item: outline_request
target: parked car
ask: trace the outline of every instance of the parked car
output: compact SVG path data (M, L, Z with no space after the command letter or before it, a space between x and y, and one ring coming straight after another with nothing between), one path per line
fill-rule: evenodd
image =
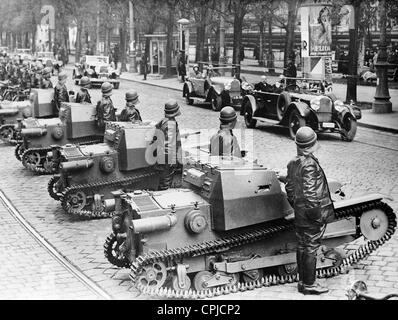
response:
M72 77L75 81L76 86L80 83L79 78L80 80L83 76L87 76L90 78L92 86L101 86L103 82L108 82L112 83L115 89L119 89L120 80L118 79L120 75L119 71L112 66L109 61L109 57L104 56L84 55L81 60L80 63L76 63L74 68Z
M293 140L298 129L303 126L309 126L317 132L324 132L339 133L344 141L353 141L357 128L357 120L361 118L361 110L352 103L348 105L337 99L332 92L331 87L327 88L322 80L306 79L302 79L284 78L279 90L270 90L266 92L254 90L249 94L245 96L242 102L241 113L244 117L245 123L248 128L255 128L257 122L263 122L288 127L290 136ZM291 84L285 86L286 81Z
M53 52L37 52L36 56L37 60L41 62L45 67L50 67L52 71L52 74L54 74L54 70L57 70L59 73L60 68L63 67L63 62L60 60L56 59Z
M196 99L197 100L210 103L213 110L217 111L221 110L224 106L228 105L240 108L243 96L242 87L246 83L235 76L237 73L236 71L237 65L228 65L220 67L214 67L209 64L202 63L203 65L203 73L197 74L191 74L186 80L183 86L183 98L184 96L188 105L193 105Z

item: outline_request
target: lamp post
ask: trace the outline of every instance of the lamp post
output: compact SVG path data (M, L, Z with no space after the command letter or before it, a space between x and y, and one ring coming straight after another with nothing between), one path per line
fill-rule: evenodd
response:
M185 18L182 18L177 21L177 22L179 25L179 45L180 49L182 52L182 62L185 64L187 64L187 70L189 70L189 39L188 42L187 48L188 58L186 62L185 58L186 54L185 37L185 26L189 24L190 22L189 20ZM188 40L189 38L189 32L188 34Z
M384 0L379 1L380 19L380 36L379 49L375 66L377 75L377 87L373 102L372 107L374 113L392 113L392 104L390 100L389 90L388 85L388 70L391 66L387 61L388 56L387 54L386 31L386 22L387 18L386 13L386 1Z
M134 11L133 2L129 0L129 15L130 25L129 23L130 29L130 63L129 72L131 73L135 73L137 72L136 59L136 48L135 44L134 15Z

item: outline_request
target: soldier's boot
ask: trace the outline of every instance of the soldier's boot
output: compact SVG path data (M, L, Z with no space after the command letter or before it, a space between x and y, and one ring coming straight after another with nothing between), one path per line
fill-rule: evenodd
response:
M298 278L298 284L297 286L300 293L302 292L304 287L303 286L303 255L304 253L302 249L297 248L296 255L297 270Z
M325 293L329 291L326 287L324 287L317 282L316 281L316 256L312 254L305 254L302 256L303 262L302 266L303 270L303 285L301 293L308 295L317 295Z

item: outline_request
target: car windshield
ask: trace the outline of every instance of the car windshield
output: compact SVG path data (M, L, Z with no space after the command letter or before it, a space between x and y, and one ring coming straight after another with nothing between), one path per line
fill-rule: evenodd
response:
M330 85L323 80L307 78L292 78L284 77L282 81L281 80L282 84L286 83L285 88L288 89L298 91L311 92L316 93L321 92L325 92L326 88Z
M53 59L54 57L54 56L53 52L38 52L37 57L40 58L44 58Z
M96 65L109 64L109 57L105 56L86 56L86 63L90 65Z
M229 77L233 78L236 73L237 69L237 65L230 65L232 64L219 66L218 64L214 63L215 64L203 63L199 63L199 67L201 64L202 70L202 76L214 78L215 77Z

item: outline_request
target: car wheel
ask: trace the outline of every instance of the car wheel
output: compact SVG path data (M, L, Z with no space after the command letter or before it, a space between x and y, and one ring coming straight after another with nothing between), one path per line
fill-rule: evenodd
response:
M341 137L341 139L344 141L352 142L353 141L356 134L357 128L357 122L355 118L349 115L345 117L342 124Z
M120 82L119 84L118 82L114 84L114 87L115 89L119 89L119 86Z
M72 79L76 79L76 74L75 70L73 70Z
M244 118L246 127L251 129L255 128L257 121L258 120L253 119L253 108L251 103L250 100L246 100L246 101L244 104Z
M281 121L282 120L286 110L291 103L291 96L286 92L282 92L279 96L277 100L277 116L279 121Z
M212 95L211 102L212 109L215 111L220 111L222 107L222 100L221 96L220 96L214 92Z
M300 128L306 125L305 119L302 117L297 109L293 109L289 115L289 133L291 138L294 139L299 128Z

